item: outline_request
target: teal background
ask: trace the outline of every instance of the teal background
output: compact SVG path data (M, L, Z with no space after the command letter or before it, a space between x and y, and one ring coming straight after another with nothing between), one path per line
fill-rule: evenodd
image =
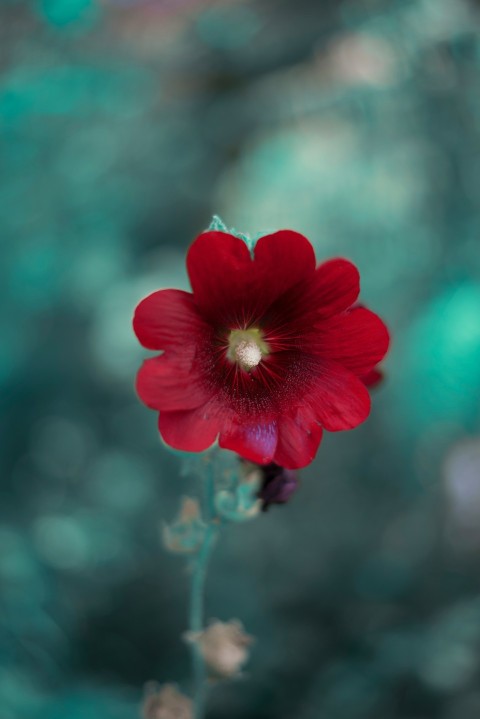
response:
M158 442L155 417L135 397L132 380L144 354L133 336L129 319L139 298L159 287L188 287L183 258L190 242L217 212L228 225L252 234L288 226L309 236L319 259L346 255L361 268L363 300L388 321L393 339L384 385L375 391L371 419L356 431L326 436L314 465L302 472L301 488L290 504L226 531L210 566L207 615L226 620L237 616L257 639L244 679L214 688L208 719L477 719L480 714L480 131L480 5L466 0L296 0L212 2L193 0L2 0L0 8L0 448L0 719L124 719L137 716L142 687L146 680L175 681L189 691L189 655L180 637L186 626L188 577L179 559L160 546L160 523L175 516L181 494L198 492L197 480L181 473L181 459Z

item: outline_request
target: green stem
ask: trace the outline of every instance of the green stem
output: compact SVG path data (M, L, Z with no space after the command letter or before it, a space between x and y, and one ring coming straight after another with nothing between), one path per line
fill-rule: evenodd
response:
M213 461L210 457L208 468L208 474L205 485L205 519L208 523L202 544L195 560L192 577L190 601L190 632L199 632L203 631L204 611L204 599L206 575L209 561L218 531L218 525L213 522L214 516L214 493L215 489L213 465ZM194 705L194 719L203 719L205 711L206 695L206 666L198 644L195 641L192 645L194 691L193 689Z

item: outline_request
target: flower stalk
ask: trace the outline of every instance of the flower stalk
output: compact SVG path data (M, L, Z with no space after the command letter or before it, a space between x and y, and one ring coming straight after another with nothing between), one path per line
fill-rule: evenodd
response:
M204 609L205 587L208 565L219 529L219 523L215 516L215 508L214 504L215 490L214 461L211 455L208 460L208 465L204 488L204 518L207 525L201 545L194 561L191 585L190 602L190 610L189 633L200 633L204 627ZM199 645L193 641L192 646L193 679L194 719L203 719L205 713L206 693L206 683L207 675L205 661Z

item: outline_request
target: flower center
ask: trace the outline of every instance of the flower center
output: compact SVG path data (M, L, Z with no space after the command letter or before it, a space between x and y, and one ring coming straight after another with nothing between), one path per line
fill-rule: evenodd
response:
M232 330L229 334L227 355L228 359L239 364L241 368L248 372L255 368L259 364L263 357L267 355L269 351L268 345L264 340L260 329L254 328L244 330Z

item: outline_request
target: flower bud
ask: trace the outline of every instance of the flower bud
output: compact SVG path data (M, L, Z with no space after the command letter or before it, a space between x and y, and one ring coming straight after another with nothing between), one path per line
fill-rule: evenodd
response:
M243 461L235 470L229 473L229 480L222 488L217 491L215 498L215 506L219 516L226 520L238 522L244 521L252 518L259 513L261 505L258 498L258 492L262 478L257 466Z
M201 518L201 513L198 500L190 497L183 497L181 501L181 506L179 515L176 521L169 525L164 525L163 530L163 542L165 547L169 550L176 553L194 553L199 549L203 541L206 528L205 524Z
M244 633L242 624L237 620L226 622L215 620L203 631L186 633L185 639L197 645L206 663L212 678L231 678L239 675L241 669L248 659L249 655L248 647L254 642L254 638Z
M142 715L143 719L193 719L193 708L192 701L178 691L175 685L171 684L166 684L159 688L154 682L146 686L146 695L142 709Z
M257 496L263 501L262 510L266 511L271 504L283 504L287 502L298 487L298 478L296 472L284 468L274 463L271 463L260 467L262 478L262 484Z

